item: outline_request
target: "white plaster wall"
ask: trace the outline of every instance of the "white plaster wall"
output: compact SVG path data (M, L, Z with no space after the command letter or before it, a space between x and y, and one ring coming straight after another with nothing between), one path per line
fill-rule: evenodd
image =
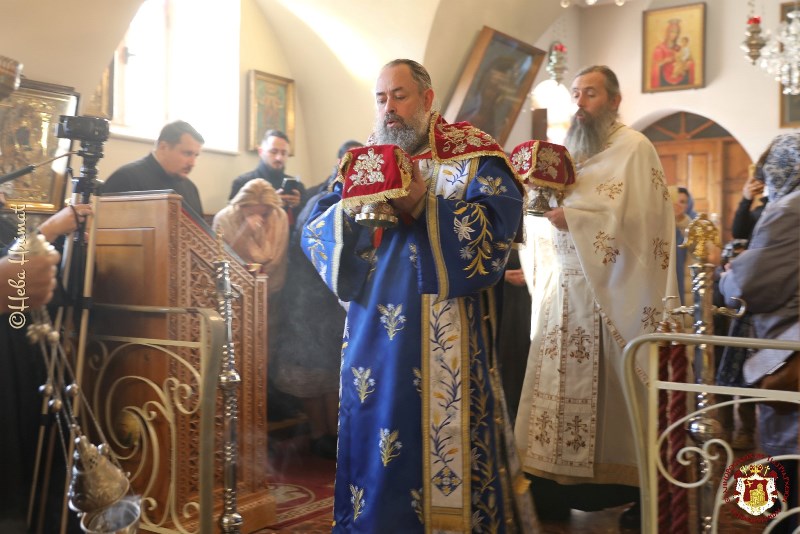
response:
M661 117L675 111L687 111L712 119L728 130L743 146L752 159L756 159L772 138L783 131L779 127L779 85L751 64L739 47L744 39L748 10L746 1L718 0L706 0L706 88L645 94L641 92L642 59L641 40L643 10L685 5L685 1L654 0L650 2L637 0L621 8L611 5L585 10L579 25L581 65L603 63L609 65L618 75L622 88L621 114L624 121L637 128L645 127ZM756 3L758 11L763 14L762 27L777 28L780 0L764 0Z

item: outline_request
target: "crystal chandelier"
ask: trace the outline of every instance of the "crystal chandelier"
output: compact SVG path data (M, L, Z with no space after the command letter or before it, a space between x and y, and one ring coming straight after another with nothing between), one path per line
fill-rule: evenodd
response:
M767 31L765 37L761 37L760 17L753 15L753 0L750 1L751 14L748 19L748 26L745 33L746 38L742 45L743 49L752 63L765 71L777 81L781 83L783 94L792 95L800 95L800 9L796 2L793 10L786 15L788 20L781 23L776 34L772 38Z

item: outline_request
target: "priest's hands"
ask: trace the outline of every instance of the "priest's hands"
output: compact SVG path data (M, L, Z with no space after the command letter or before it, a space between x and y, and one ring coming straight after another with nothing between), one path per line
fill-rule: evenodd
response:
M427 185L420 172L419 167L419 161L412 162L412 179L409 185L409 192L407 196L400 198L389 200L390 204L398 211L402 213L407 213L416 219L420 216L424 208L427 189Z
M562 231L567 231L569 230L567 222L564 214L564 210L561 206L548 211L544 213L544 217L546 217L553 226Z

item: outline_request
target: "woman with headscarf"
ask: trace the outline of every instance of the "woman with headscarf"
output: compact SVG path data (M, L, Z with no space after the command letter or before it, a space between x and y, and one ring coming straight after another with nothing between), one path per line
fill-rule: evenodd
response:
M670 186L669 189L672 200L675 217L676 237L676 263L679 295L681 300L681 304L693 303L691 288L691 275L688 267L691 262L686 249L680 247L684 240L686 230L696 215L693 208L694 202L692 197L687 188Z
M748 249L730 261L720 280L720 290L731 306L739 306L731 297L738 297L744 299L750 314L754 338L800 341L800 191L800 133L778 135L772 144L766 157L756 168L756 176L762 177L770 193L770 200L755 227ZM745 383L756 387L797 391L800 368L800 352L763 349L755 352L743 363L743 378ZM798 408L797 404L779 403L772 405L760 403L758 407L758 436L762 452L770 456L798 453ZM797 505L797 461L782 461L791 481L790 508ZM789 526L782 522L780 531Z
M269 293L274 293L283 287L286 275L289 226L287 214L281 207L281 201L273 186L264 179L254 179L243 186L226 207L216 214L213 221L213 228L215 232L223 234L223 238L243 261L269 276L268 289Z

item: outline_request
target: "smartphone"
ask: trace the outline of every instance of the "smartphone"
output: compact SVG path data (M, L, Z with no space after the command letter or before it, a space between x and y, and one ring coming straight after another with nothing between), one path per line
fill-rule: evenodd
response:
M290 193L300 189L300 181L295 178L291 177L285 177L282 182L281 187L284 193Z

